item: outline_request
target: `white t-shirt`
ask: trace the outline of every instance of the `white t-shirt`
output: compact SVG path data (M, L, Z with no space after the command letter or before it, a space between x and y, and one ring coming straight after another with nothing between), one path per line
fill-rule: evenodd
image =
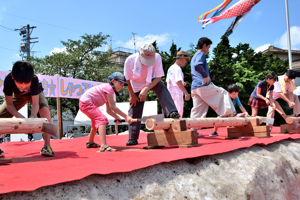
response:
M150 81L154 78L163 77L164 73L162 65L162 61L161 57L157 52L155 55L155 62L153 66L146 66L142 65L139 59L139 53L135 53L128 57L125 62L124 67L124 73L126 80L130 80L133 90L135 93L140 91L151 82L147 82L147 80L151 80ZM137 65L141 67L141 72L139 76L133 73L134 69L134 67Z
M276 99L281 98L280 94L278 94L282 92L280 81L285 78L284 77L282 74L282 76L278 76L278 82L277 80L274 84L273 97L273 99ZM286 85L285 87L286 91L287 91L291 92L289 88L289 84L284 84Z
M179 66L175 63L168 69L167 76L166 80L168 89L169 89L170 93L174 93L178 94L183 95L183 94L182 90L178 87L177 82L180 81L184 84L184 78L182 70L180 66Z

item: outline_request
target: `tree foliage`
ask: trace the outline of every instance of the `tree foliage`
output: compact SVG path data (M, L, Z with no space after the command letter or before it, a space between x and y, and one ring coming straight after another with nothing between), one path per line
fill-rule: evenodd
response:
M251 108L248 104L249 97L259 81L264 79L268 73L273 72L279 75L284 74L288 68L288 61L276 57L274 59L272 54L267 54L257 53L251 48L249 44L239 44L235 47L230 46L230 42L227 36L222 36L221 40L214 49L209 49L212 54L212 58L208 62L209 70L212 81L214 84L227 90L228 86L233 83L237 84L240 88L239 97L243 105L250 114L251 112ZM159 52L162 58L163 66L165 74L166 75L168 68L175 62L174 58L177 52L181 50L181 47L179 47L173 42L170 48L169 52L161 51L157 48L157 52ZM190 94L191 82L192 82L190 66L190 61L188 58L186 66L182 67L185 81L187 84L186 88ZM193 106L192 100L184 102L184 117L190 117L190 112ZM189 50L183 50L187 51L189 56L191 57L198 51L192 43ZM207 117L217 117L216 113L210 108ZM148 100L157 100L155 93L149 95ZM267 109L259 110L259 115L266 116ZM210 59L210 52L205 56ZM276 116L277 121L281 121L280 117ZM152 44L157 47L156 41ZM165 82L165 78L161 79ZM237 108L237 109L239 113L239 108Z
M109 74L115 71L123 71L116 66L113 66L108 59L112 54L108 52L104 53L96 50L106 44L106 40L110 35L104 35L100 32L99 34L95 35L90 35L86 34L80 37L81 39L76 41L70 39L67 41L61 41L65 48L65 51L48 55L43 58L32 58L31 61L35 69L35 74L52 75L50 76L56 75L64 77L94 81L101 82L106 82L109 80L107 78ZM79 108L78 105L78 99L61 98L61 107L62 112L67 112L65 111L70 110L74 116L75 116ZM49 105L56 110L56 98L48 98Z

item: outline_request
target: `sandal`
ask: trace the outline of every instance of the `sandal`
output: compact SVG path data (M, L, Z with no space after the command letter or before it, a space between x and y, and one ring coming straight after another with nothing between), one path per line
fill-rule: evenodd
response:
M100 148L100 152L114 152L118 150L111 147L107 146L106 147L102 148L104 149Z
M86 142L86 148L99 148L100 146L100 145L94 142Z

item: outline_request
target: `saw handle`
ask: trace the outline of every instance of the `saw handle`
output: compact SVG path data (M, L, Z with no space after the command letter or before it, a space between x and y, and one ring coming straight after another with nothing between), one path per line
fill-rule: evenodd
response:
M115 124L117 122L122 122L120 123L125 122L125 119L121 119L123 120L114 120ZM137 119L133 119L132 122L139 122L141 120Z

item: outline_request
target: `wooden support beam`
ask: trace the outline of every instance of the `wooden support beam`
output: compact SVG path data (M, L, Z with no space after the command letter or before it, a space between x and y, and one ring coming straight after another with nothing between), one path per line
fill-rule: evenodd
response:
M300 126L299 128L295 128L292 124L283 124L285 125L280 125L281 133L300 133Z
M261 138L267 137L271 137L269 128L266 126L259 126L259 120L258 118L254 118L245 126L238 126L231 128L229 128L227 129L228 133L228 137L225 139L236 139L240 137L249 136L255 136Z
M0 134L6 134L27 133L39 133L43 132L56 136L57 130L57 126L50 124L46 118L0 118Z
M3 164L12 163L12 158L0 158L0 164Z
M198 143L197 131L187 131L186 128L186 124L185 120L175 120L171 125L168 130L154 130L154 133L149 133L147 136L148 146L143 148L161 148L162 146L179 145L179 147L184 148L202 145Z

